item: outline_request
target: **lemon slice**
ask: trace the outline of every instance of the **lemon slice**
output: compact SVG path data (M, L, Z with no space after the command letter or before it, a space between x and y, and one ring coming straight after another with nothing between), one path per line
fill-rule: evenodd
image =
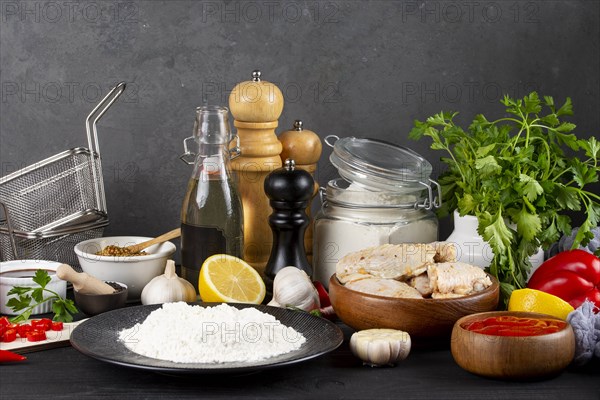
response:
M236 257L224 254L216 254L206 259L201 268L199 276L199 290L202 301L209 302L230 302L259 304L263 301L266 294L266 287L261 277L256 270L244 261Z
M570 304L558 297L545 292L533 289L519 289L513 291L509 300L508 309L510 311L520 311L535 312L550 315L565 320L570 312L575 309Z

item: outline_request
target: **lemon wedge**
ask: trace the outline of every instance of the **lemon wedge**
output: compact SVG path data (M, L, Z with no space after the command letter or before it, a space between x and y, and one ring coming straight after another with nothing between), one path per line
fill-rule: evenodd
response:
M523 311L540 313L550 315L565 320L570 312L575 309L570 304L558 297L545 292L533 289L519 289L513 291L509 300L508 309L510 311Z
M199 276L199 290L202 301L209 302L230 302L242 303L259 304L263 301L266 294L266 287L261 277L255 269L240 258L224 254L216 254L206 259L201 268Z

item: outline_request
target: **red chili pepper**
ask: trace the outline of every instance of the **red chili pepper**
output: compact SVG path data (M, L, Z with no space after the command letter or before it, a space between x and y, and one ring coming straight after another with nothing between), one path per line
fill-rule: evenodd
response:
M22 338L26 338L26 334L33 329L31 325L29 324L20 324L19 326L18 324L17 331L18 335Z
M50 330L52 327L52 320L45 318L44 319L36 320L31 320L31 326L35 329L46 331Z
M17 333L16 329L6 329L2 334L1 339L0 341L5 342L10 342L15 341L17 337Z
M26 360L26 357L6 350L0 350L0 362L14 362Z
M64 327L64 326L63 322L52 322L52 326L51 327L52 331L62 331Z
M322 283L318 281L314 281L313 284L317 290L319 297L320 303L320 307L323 308L327 307L331 305L330 299L327 291Z
M331 305L331 302L328 293L323 284L318 281L313 281L313 284L317 290L319 296L320 304L320 308L312 311L316 311L314 314L332 321L337 318L335 311Z
M27 341L32 342L36 342L46 340L46 332L42 330L34 329L26 333Z
M0 327L5 327L9 325L10 325L10 323L9 319L5 316L1 317L0 318Z
M597 307L600 308L600 259L592 254L582 250L577 249L568 251L562 252L551 258L538 267L531 277L527 285L529 288L543 291L556 296L566 301L575 308L579 307L586 299L594 302Z

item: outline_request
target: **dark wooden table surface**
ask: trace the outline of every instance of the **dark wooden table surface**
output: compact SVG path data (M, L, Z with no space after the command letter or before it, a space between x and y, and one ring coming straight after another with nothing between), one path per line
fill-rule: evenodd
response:
M346 340L340 348L327 355L300 364L243 375L171 376L109 364L88 357L69 347L30 353L26 362L18 364L0 365L0 400L23 399L92 398L135 399L232 398L281 398L324 399L328 398L383 399L387 398L402 399L545 399L600 400L600 361L596 360L582 369L570 369L552 379L534 382L509 382L482 378L466 372L455 364L449 350L414 350L405 361L393 368L373 368L364 366L350 354L347 340L352 331L341 324Z

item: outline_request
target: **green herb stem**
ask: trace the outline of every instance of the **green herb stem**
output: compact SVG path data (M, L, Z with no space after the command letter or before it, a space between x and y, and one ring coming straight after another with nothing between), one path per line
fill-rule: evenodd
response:
M501 118L491 122L490 124L493 125L495 125L500 122L513 122L517 124L522 124L522 121L517 119L505 117L506 118Z
M531 126L530 124L526 122L526 134L525 147L528 147L529 145L531 130ZM535 119L532 123L536 122L539 119ZM529 115L530 114L527 114L527 118Z
M532 138L532 142L533 141L537 139L538 140L542 143L546 150L546 154L549 160L551 159L551 155L550 148L546 141L542 139L544 138L539 137L536 137ZM541 178L545 180L548 177L550 170L549 166L551 165L548 163L545 169L545 171Z
M564 169L551 179L551 181L555 182L563 175L569 171L568 169ZM555 162L554 167L556 167L556 163ZM568 184L570 184L574 181L572 181Z
M29 315L31 315L32 310L36 307L52 300L54 300L54 297L49 297L44 299L40 302L29 306L22 311L20 315L16 316L17 317L10 318L10 321L14 323L19 321L28 319ZM22 317L27 314L27 318Z
M445 148L450 156L454 162L461 176L463 182L466 182L466 179L464 174L460 166L453 153L448 146L445 146Z

